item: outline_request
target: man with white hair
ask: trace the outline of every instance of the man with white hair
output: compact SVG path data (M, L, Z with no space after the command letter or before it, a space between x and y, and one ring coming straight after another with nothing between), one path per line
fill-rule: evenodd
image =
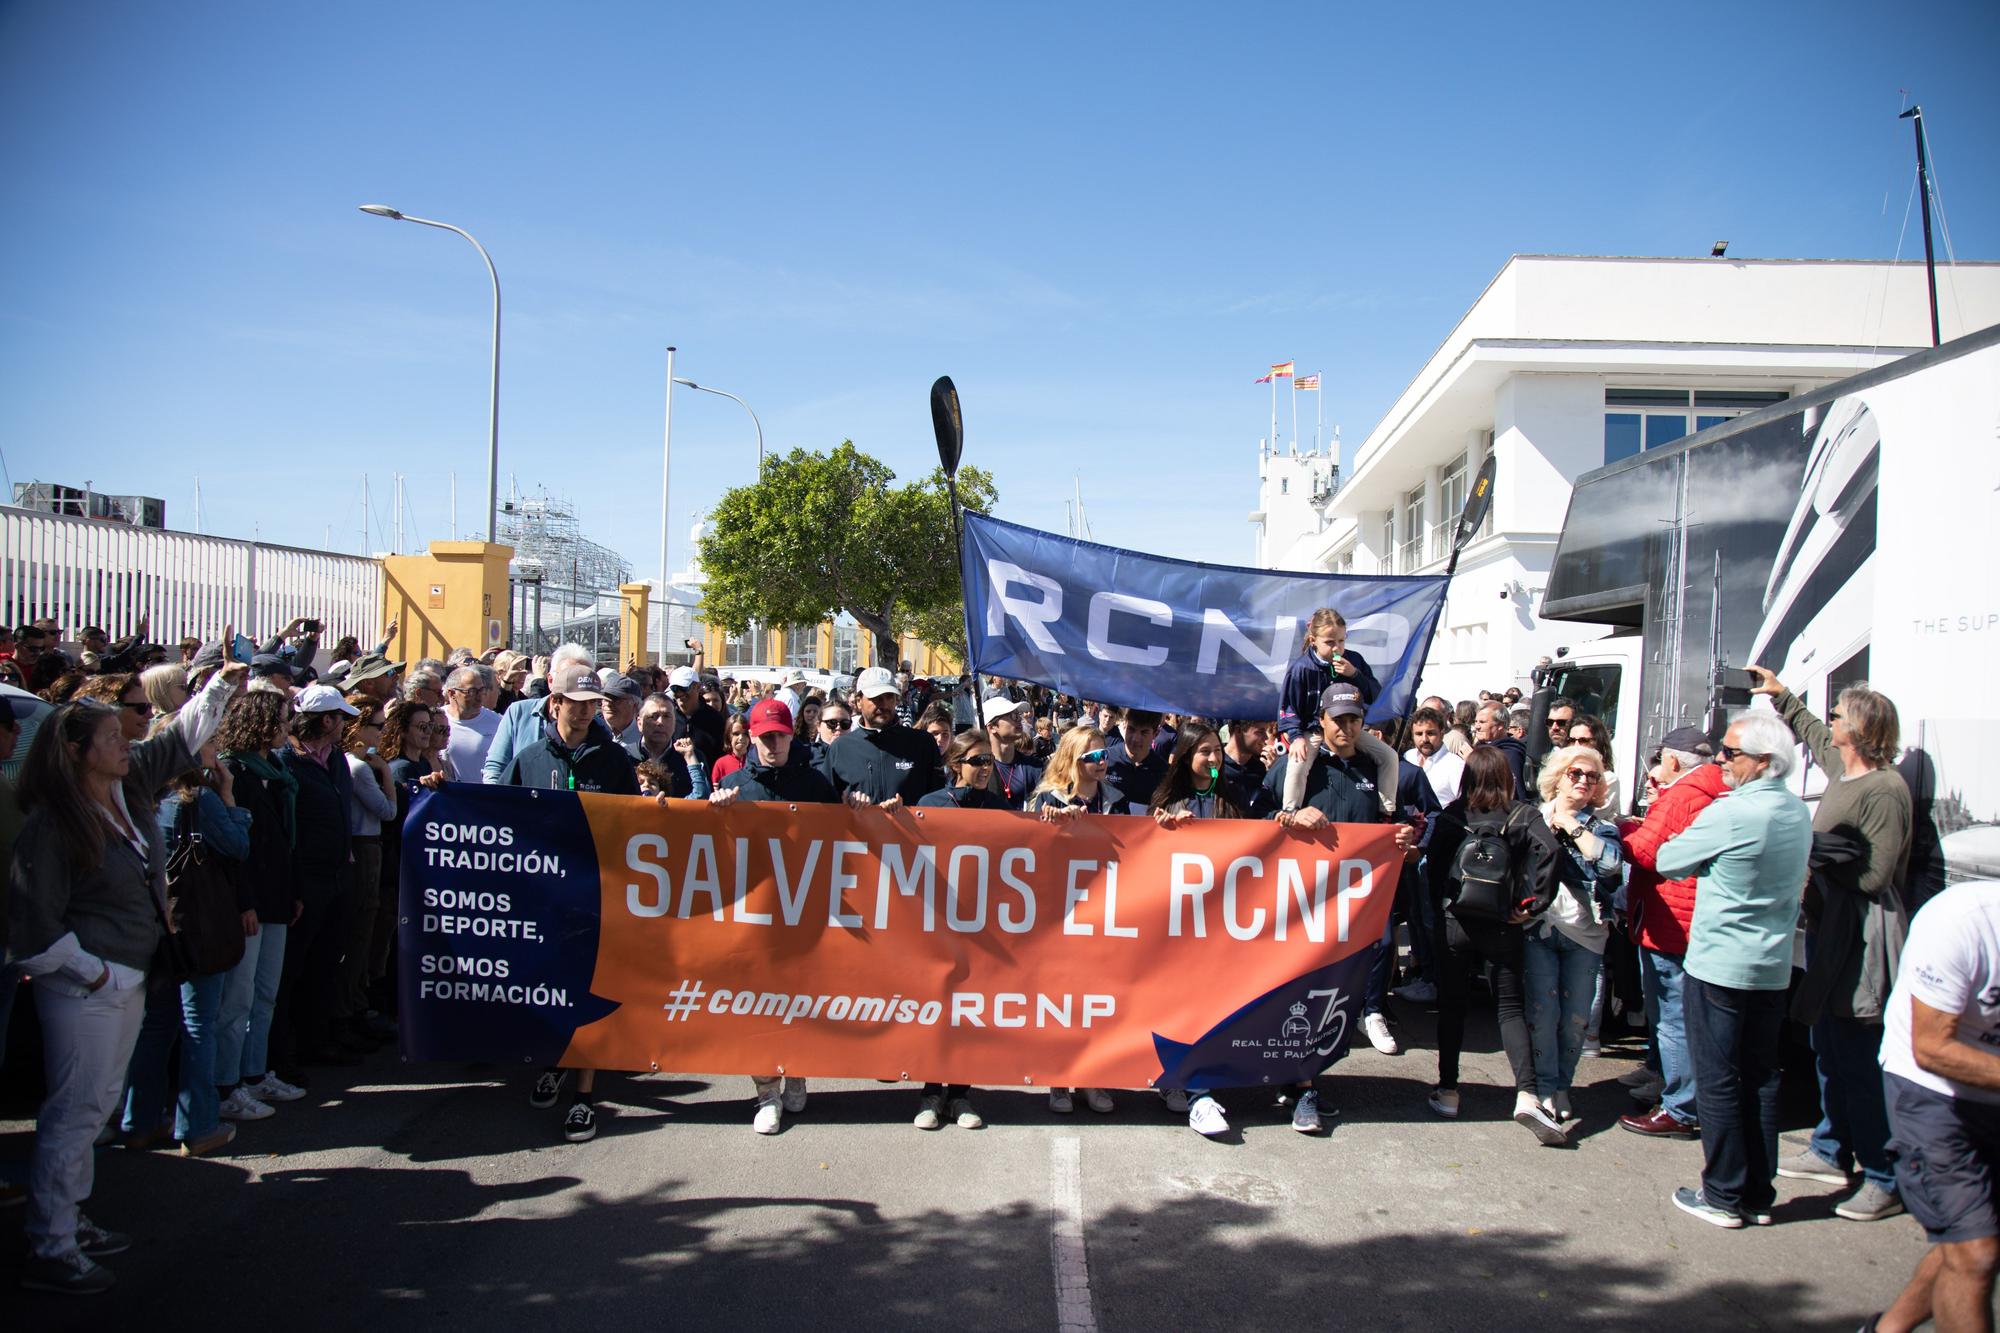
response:
M1783 722L1768 712L1750 712L1733 721L1716 753L1731 797L1709 804L1685 830L1660 847L1654 860L1661 877L1698 876L1685 965L1684 1005L1688 1044L1700 1097L1699 1125L1705 1163L1699 1188L1681 1187L1671 1197L1676 1207L1714 1226L1730 1229L1770 1222L1778 1155L1780 1048L1796 923L1812 840L1811 811L1784 783L1796 764L1792 735Z
M544 720L554 716L545 710L551 695L536 696L516 701L502 716L482 766L484 783L501 785L509 764L519 752L542 738ZM552 685L556 675L564 666L592 664L591 650L574 642L561 644L550 657L544 679Z
M449 719L449 734L446 749L453 773L470 776L483 771L483 766L502 720L500 715L484 706L486 687L492 676L490 668L476 665L460 665L447 678L444 691L445 711Z

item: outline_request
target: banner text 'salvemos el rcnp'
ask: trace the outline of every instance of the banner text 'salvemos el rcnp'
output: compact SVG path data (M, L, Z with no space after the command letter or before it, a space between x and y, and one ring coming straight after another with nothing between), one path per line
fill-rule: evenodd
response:
M922 1079L987 1084L1222 1087L1297 1081L1341 1056L1394 895L1400 858L1389 827L1338 825L1307 834L1261 821L1207 820L1163 830L1145 817L1087 817L1062 826L1011 813L770 804L733 807L454 784L416 797L406 823L401 881L401 984L404 1051L411 1059L502 1060L620 1069Z

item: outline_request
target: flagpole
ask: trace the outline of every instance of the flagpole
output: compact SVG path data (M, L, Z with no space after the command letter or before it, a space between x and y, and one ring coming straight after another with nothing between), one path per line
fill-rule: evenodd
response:
M1319 451L1324 422L1323 399L1323 389L1316 386L1316 420L1314 448L1315 452Z
M1298 432L1297 417L1297 381L1295 373L1291 387L1293 391L1291 396L1293 436L1292 441L1292 450L1296 453L1296 437Z
M1274 456L1277 452L1276 445L1276 377L1274 369L1269 377L1271 385L1270 426L1270 435Z

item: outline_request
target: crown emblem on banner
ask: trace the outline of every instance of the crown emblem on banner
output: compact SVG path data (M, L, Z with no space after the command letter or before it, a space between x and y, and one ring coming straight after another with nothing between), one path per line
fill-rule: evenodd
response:
M1295 1017L1303 1017L1307 1011L1307 1005L1302 1001L1293 1003L1290 1008L1290 1013Z

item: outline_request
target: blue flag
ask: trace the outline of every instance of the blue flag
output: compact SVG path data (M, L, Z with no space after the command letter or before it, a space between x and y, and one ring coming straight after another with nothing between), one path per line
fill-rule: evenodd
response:
M1144 709L1221 718L1275 718L1287 666L1302 650L1306 624L1316 608L1335 607L1348 621L1348 646L1368 662L1383 687L1368 716L1378 722L1406 714L1445 594L1443 577L1358 577L1209 565L1131 552L1050 534L968 511L960 555L971 670L1043 685L1085 699Z

